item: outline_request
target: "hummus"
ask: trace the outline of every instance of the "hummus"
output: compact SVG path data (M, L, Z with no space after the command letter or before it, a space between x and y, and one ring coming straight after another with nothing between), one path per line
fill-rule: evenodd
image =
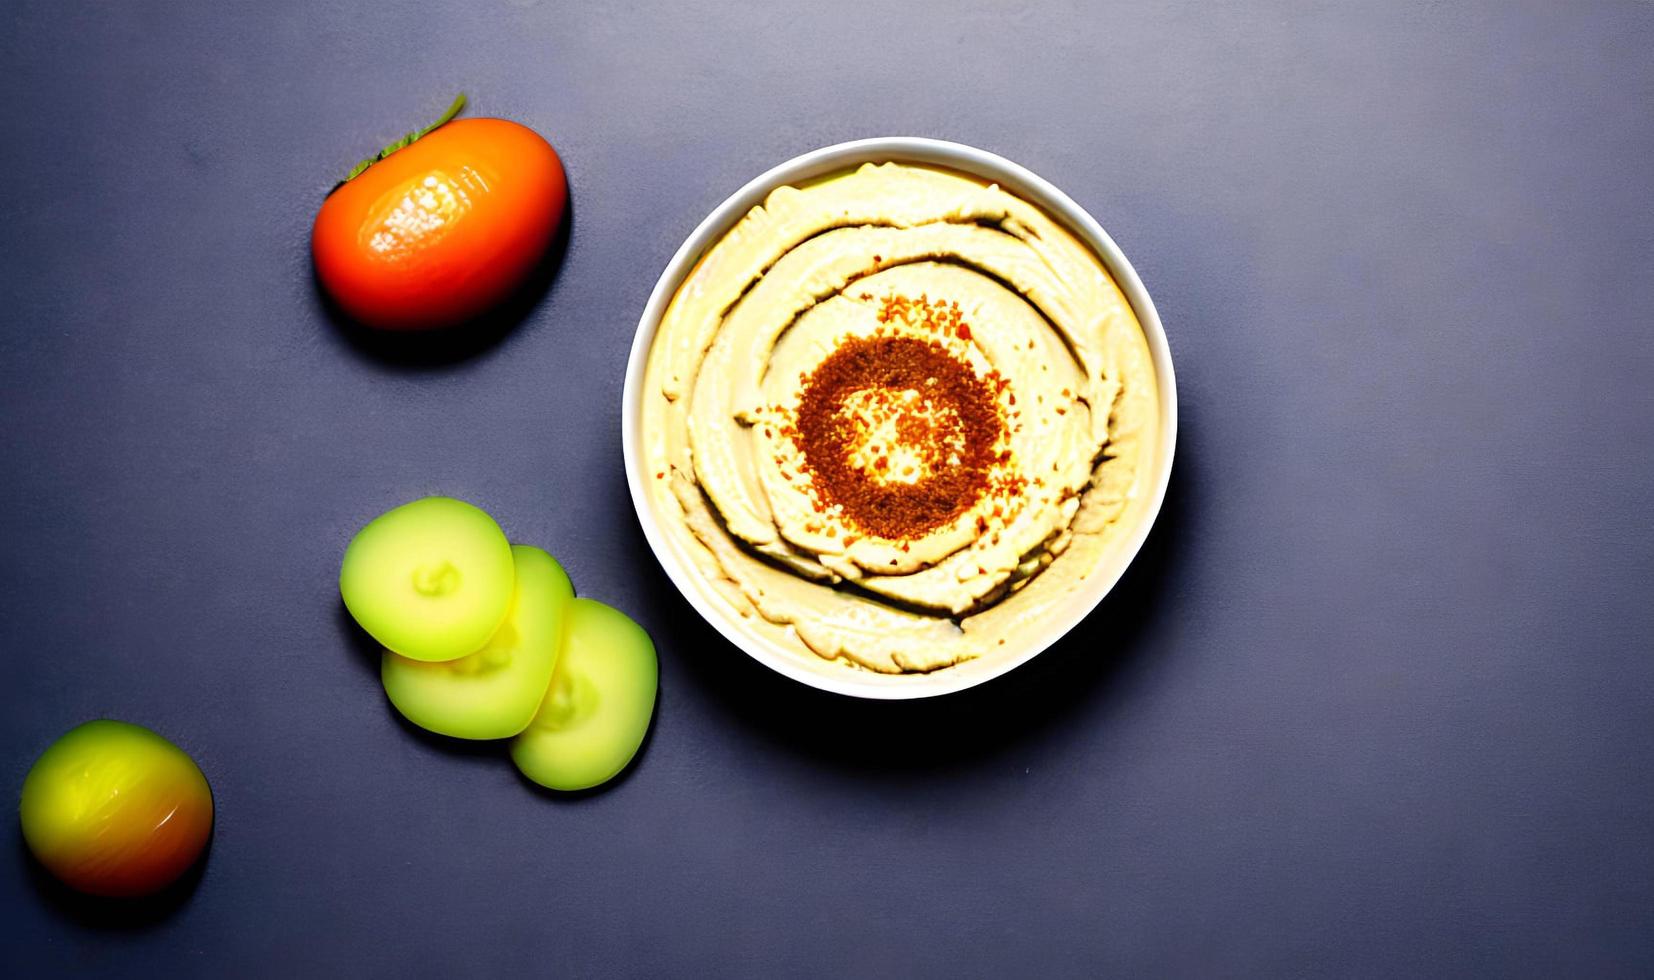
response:
M650 501L668 534L753 628L799 651L884 673L931 671L994 653L1038 625L1131 536L1149 501L1158 433L1156 376L1141 326L1098 257L1042 210L999 188L948 171L888 162L801 186L779 187L705 253L666 309L645 365L641 432Z

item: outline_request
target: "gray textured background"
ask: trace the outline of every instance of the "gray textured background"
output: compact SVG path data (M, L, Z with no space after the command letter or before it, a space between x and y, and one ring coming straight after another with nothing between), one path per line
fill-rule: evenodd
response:
M949 974L1649 976L1654 953L1654 3L894 3L734 4L9 2L0 14L0 311L0 658L0 786L13 793L35 755L72 724L105 714L155 727L196 755L215 787L220 819L206 871L158 905L113 913L52 889L14 841L0 852L0 972L239 975ZM1091 210L1133 258L1163 312L1179 372L1184 427L1170 501L1146 552L1114 596L1068 641L1001 683L933 705L868 705L818 696L753 665L695 619L647 554L623 488L617 416L625 355L648 290L681 238L727 193L771 164L823 143L880 134L933 135L977 144L1030 166ZM662 688L656 727L635 770L607 792L561 801L529 790L498 751L453 749L396 721L334 591L337 560L351 531L388 506L431 491L468 497L564 560L581 592L630 610L659 642ZM323 190L357 158L437 113L462 88L474 110L534 125L564 154L577 212L561 271L515 331L446 360L373 347L332 321L311 284L306 235Z

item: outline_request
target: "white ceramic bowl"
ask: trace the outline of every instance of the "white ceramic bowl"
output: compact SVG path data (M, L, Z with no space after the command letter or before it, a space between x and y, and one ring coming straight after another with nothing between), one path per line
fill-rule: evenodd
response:
M740 650L775 671L813 687L850 696L877 699L913 699L960 691L1000 675L1035 657L1079 623L1111 590L1144 542L1162 503L1171 470L1177 430L1176 388L1169 347L1154 304L1131 263L1094 218L1060 190L1028 170L997 155L967 145L925 138L879 137L836 144L802 154L754 178L719 205L687 238L663 271L642 314L631 351L623 393L623 453L631 495L646 538L670 578L696 611ZM707 581L680 544L663 530L646 491L648 478L641 452L642 384L648 354L667 306L700 257L776 187L851 169L869 162L897 161L941 166L996 183L1056 217L1101 257L1134 310L1146 337L1158 377L1162 436L1153 465L1152 501L1124 546L1111 551L1052 618L1017 647L927 674L885 675L856 669L778 644L751 627Z

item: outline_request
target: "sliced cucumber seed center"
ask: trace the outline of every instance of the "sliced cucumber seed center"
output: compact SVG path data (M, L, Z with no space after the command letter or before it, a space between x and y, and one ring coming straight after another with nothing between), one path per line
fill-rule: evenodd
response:
M571 675L560 670L553 681L546 701L540 713L538 720L540 727L555 730L565 730L581 724L596 712L600 697L596 685L584 675Z
M420 566L414 570L412 578L414 590L425 597L440 597L456 591L460 587L461 574L458 568L449 561L444 560L437 564Z
M497 671L510 666L519 643L517 627L508 619L496 632L487 645L475 653L451 662L449 666L454 673L469 676Z

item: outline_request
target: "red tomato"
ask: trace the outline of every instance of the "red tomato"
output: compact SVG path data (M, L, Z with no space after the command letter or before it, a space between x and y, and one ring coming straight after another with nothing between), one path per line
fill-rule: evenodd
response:
M345 312L366 325L391 330L416 330L450 326L474 318L506 298L528 278L551 244L566 208L567 188L563 167L553 148L533 130L507 120L480 118L451 121L378 162L328 196L317 215L312 238L313 261L324 289Z

